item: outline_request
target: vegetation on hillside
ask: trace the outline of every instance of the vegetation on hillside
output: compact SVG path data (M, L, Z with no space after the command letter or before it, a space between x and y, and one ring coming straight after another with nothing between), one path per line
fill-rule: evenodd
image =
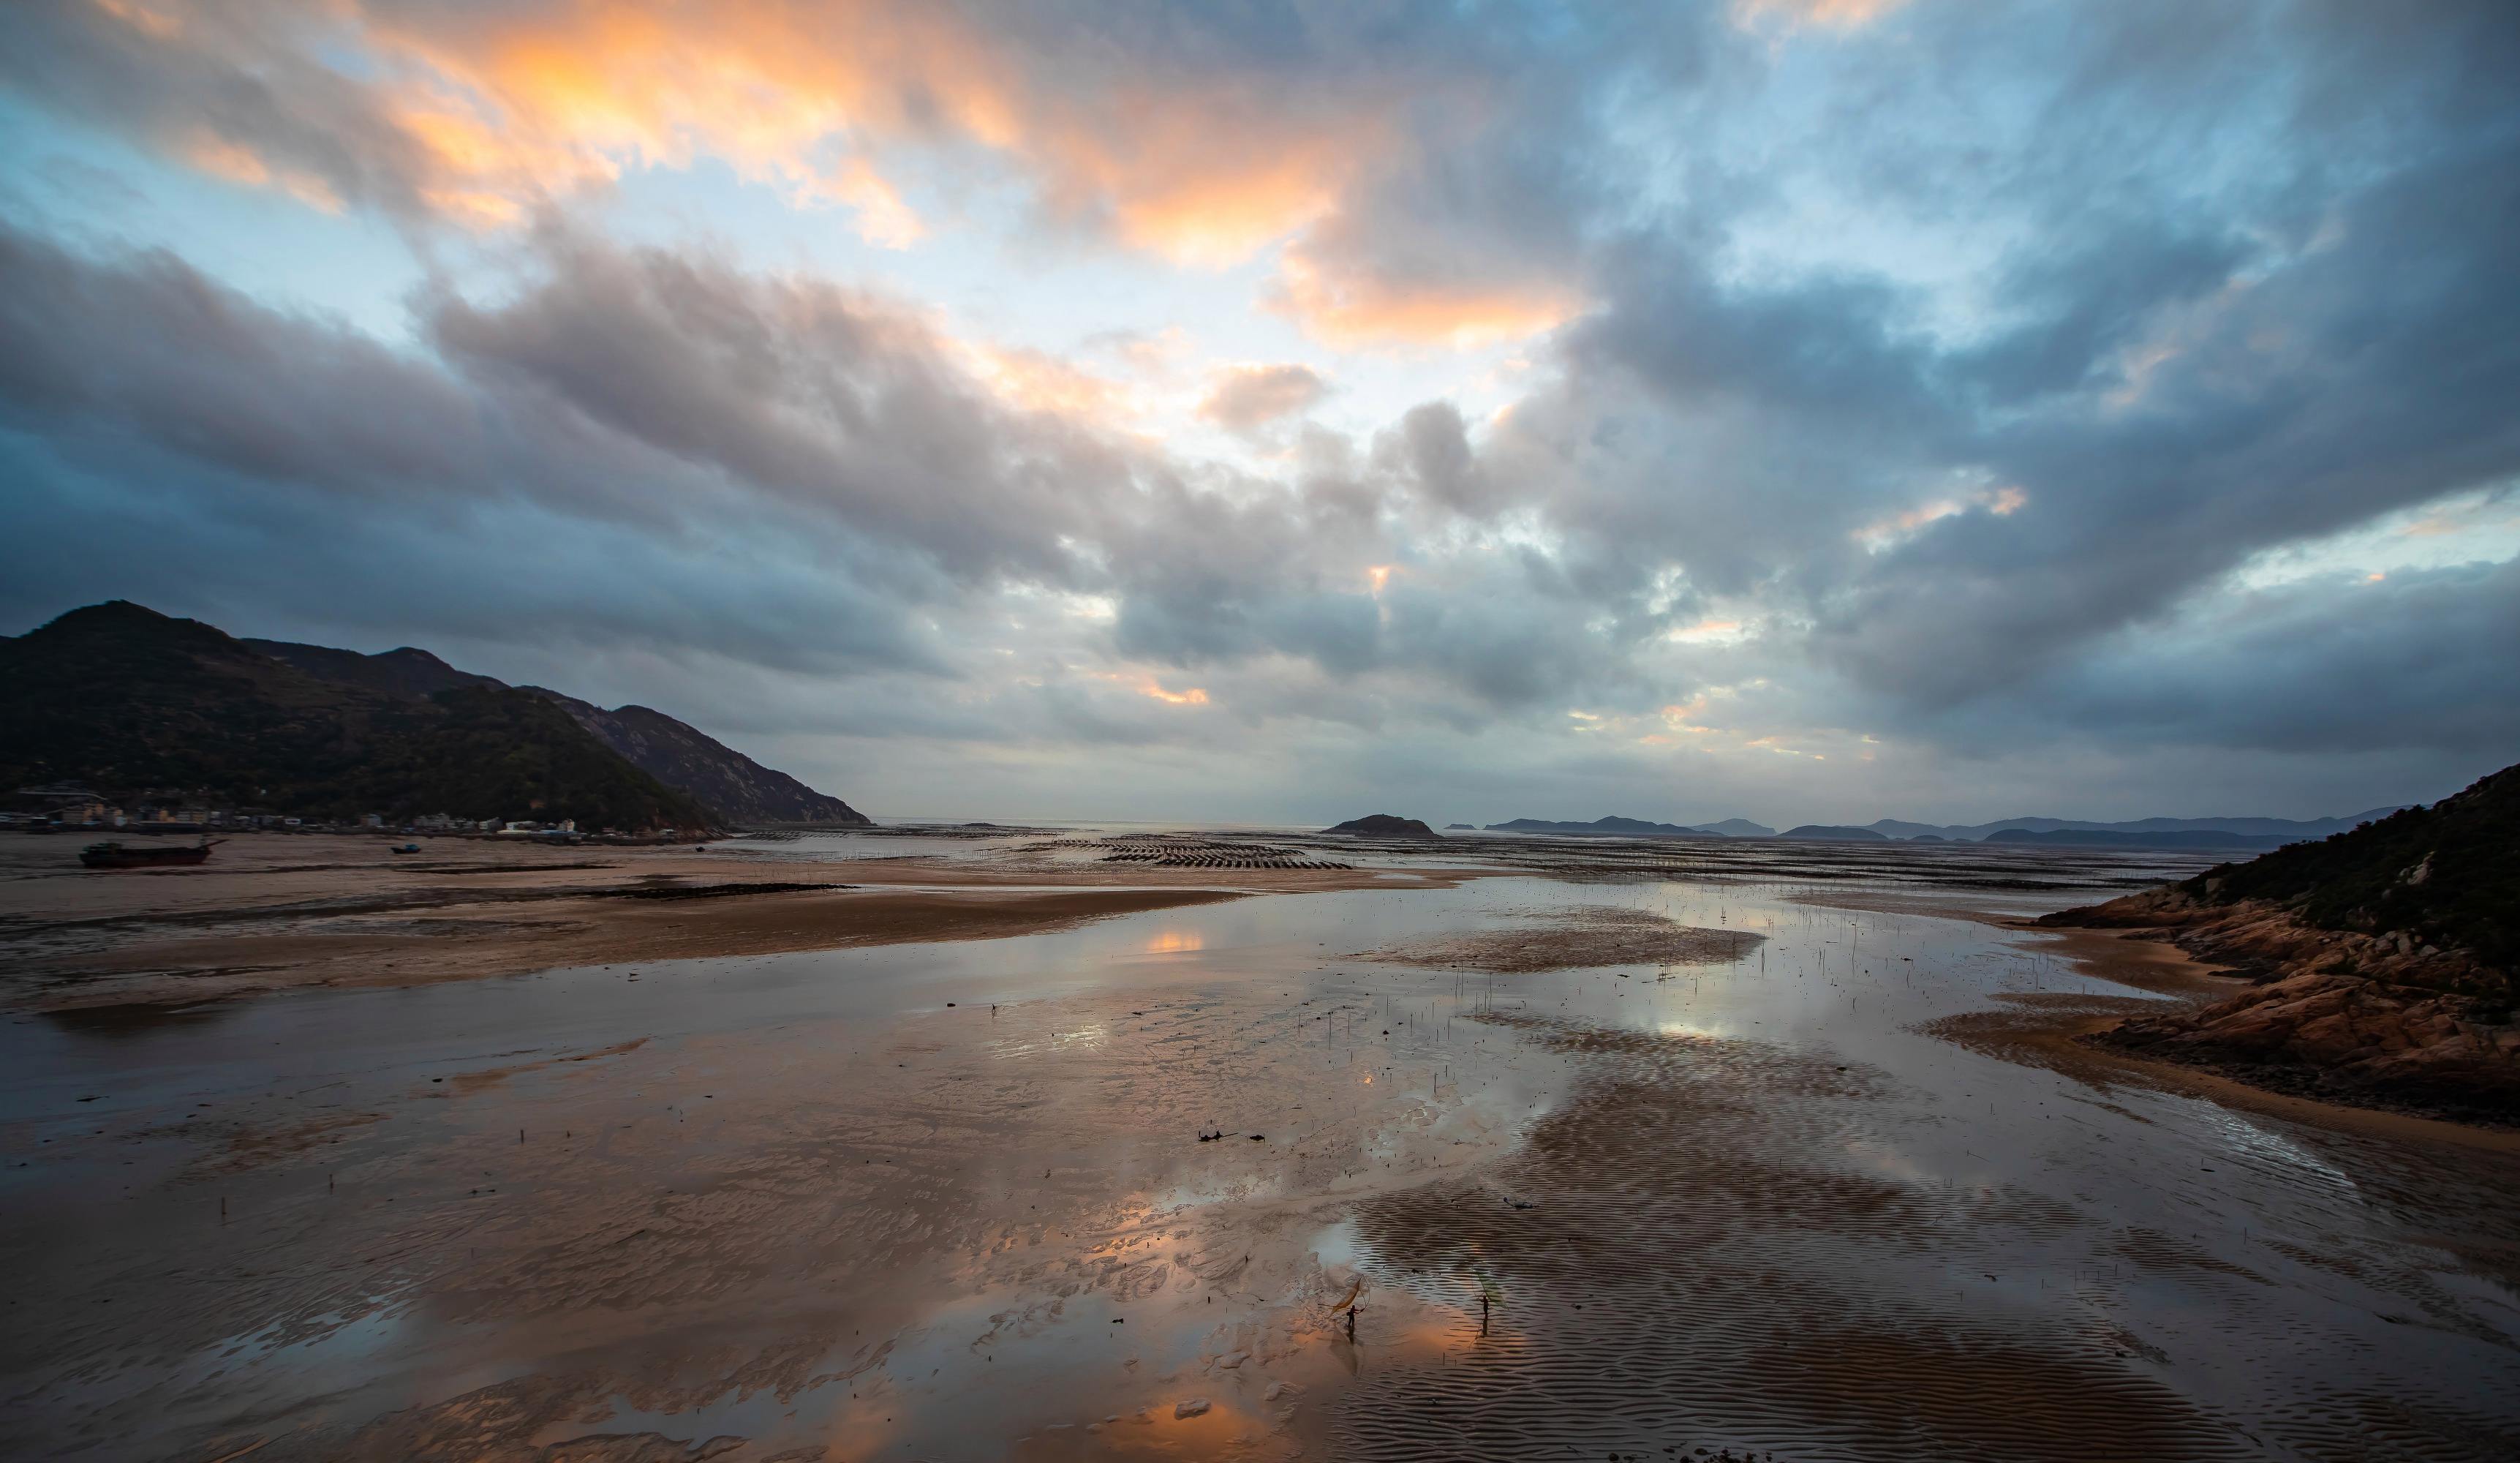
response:
M2290 845L2244 863L2221 865L2181 886L2189 895L2214 904L2255 898L2282 904L2312 926L2375 935L2405 933L2414 942L2466 949L2484 964L2508 972L2520 965L2520 765L2485 777L2457 795L2427 807L2412 807L2318 842Z

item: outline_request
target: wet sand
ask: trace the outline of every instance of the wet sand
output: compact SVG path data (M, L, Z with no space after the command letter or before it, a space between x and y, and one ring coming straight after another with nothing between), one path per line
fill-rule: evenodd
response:
M0 1029L0 1257L19 1279L0 1349L0 1436L72 1457L698 1459L1696 1456L1696 1449L1793 1458L2501 1458L2520 1443L2520 1155L2410 1126L2383 1130L2125 1076L2126 1066L2043 1064L1966 1025L2001 1017L2049 1029L2179 988L2193 973L2091 963L2131 952L1912 912L1901 899L1956 908L1985 891L1885 876L1875 911L1818 907L1816 880L1605 878L1620 858L1578 849L1572 877L1400 878L1388 860L1351 870L1377 885L1142 910L1002 938L584 964L471 981L294 991L196 1005L22 1010ZM1719 932L1721 947L1586 949L1583 933ZM764 857L762 879L863 882L855 865ZM1409 963L1445 949L1499 952L1502 971ZM2117 876L2056 862L2022 883ZM1334 1305L1359 1287L1354 1341Z
M865 841L875 854L833 864L784 857L786 847L733 839L710 846L571 848L485 839L432 839L419 855L392 855L389 839L349 835L244 835L222 845L212 864L197 869L98 874L75 866L76 839L0 839L0 935L13 956L1 1002L44 1008L202 1001L313 986L416 984L529 972L558 966L745 955L920 940L1016 937L1120 914L1269 893L1377 887L1382 874L1309 868L1122 867L1010 857L942 861L929 856L887 856L892 841ZM1411 882L1449 883L1462 873L1428 869Z

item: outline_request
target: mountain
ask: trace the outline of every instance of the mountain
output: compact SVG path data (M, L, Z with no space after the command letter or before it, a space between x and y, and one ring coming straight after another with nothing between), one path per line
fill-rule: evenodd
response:
M525 816L633 829L716 826L711 810L631 764L543 698L496 684L454 683L424 699L311 674L209 626L118 601L71 612L21 637L0 637L0 720L10 731L0 750L0 776L9 786L69 780L120 797L156 789L302 816L343 819L375 811L402 818L441 812L472 819ZM403 657L374 672L381 679L427 671Z
M1885 835L1870 828L1831 825L1803 825L1788 830L1778 837L1788 840L1847 842L1885 842L1890 841Z
M1327 833L1381 838L1402 838L1434 840L1440 837L1422 821L1387 814L1378 813L1343 822L1328 829Z
M2043 816L2016 817L1973 825L1933 825L1884 818L1866 826L1892 839L1912 839L1928 833L1952 840L1981 841L2007 830L2035 833L2087 832L2141 834L2205 833L2295 841L2322 838L2400 811L2393 805L2343 817L2303 820L2251 816L2183 818L2156 817L2118 822L2076 820ZM2152 843L2142 846L2205 846Z
M1642 838L1694 837L1774 837L1774 830L1737 817L1707 825L1681 825L1653 822L1612 815L1589 823L1520 818L1487 826L1487 831L1576 837L1619 837Z
M635 704L606 711L590 704L537 687L526 689L550 699L615 751L670 786L680 788L740 822L796 822L871 826L872 820L839 799L818 792L788 774L764 766L675 718Z
M513 689L546 700L614 752L666 786L680 790L733 822L797 822L867 826L872 821L840 800L816 791L785 773L764 766L675 718L644 707L627 706L608 711L555 691L531 686ZM406 700L426 700L455 688L512 689L492 678L459 670L427 652L409 647L374 655L288 642L253 640L241 642L321 680Z
M373 655L338 649L247 637L239 643L295 667L320 680L357 686L398 699L425 700L442 691L467 687L499 688L504 685L493 678L458 670L425 650L407 647Z
M2191 848L2233 848L2272 849L2297 841L2285 835L2249 835L2213 831L2131 832L2107 830L2063 829L2041 832L2010 827L1986 836L1981 842L1988 844L2023 844L2069 846L2171 849Z
M1777 836L1776 829L1741 818L1735 817L1704 825L1691 825L1698 832L1737 838L1768 838Z
M1582 837L1700 837L1697 830L1666 823L1658 823L1617 816L1605 816L1590 823L1523 818L1487 826L1487 831Z

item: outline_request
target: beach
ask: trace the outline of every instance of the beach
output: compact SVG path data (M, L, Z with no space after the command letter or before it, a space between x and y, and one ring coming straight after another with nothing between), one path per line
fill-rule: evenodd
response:
M2131 858L1523 840L1340 848L1281 836L1200 834L1166 856L1350 866L1233 868L1110 859L1129 834L1027 831L933 840L810 837L674 850L455 848L401 858L365 840L269 839L215 874L71 877L12 862L1 1254L15 1272L0 1432L65 1457L644 1459L1711 1456L1849 1459L2502 1457L2520 1438L2520 1156L2502 1133L2247 1093L2066 1040L2079 1026L2215 988L2174 950L2016 925L2166 872Z

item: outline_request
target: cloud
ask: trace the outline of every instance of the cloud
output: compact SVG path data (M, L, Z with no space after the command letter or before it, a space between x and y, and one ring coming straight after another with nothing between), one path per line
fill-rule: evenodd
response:
M2506 265L2520 237L2520 20L2508 5L2439 3L2406 23L2349 4L2128 5L2091 13L1956 3L1681 6L1641 14L1493 7L843 6L115 1L13 7L0 20L0 80L19 100L232 182L403 229L425 279L391 338L224 282L206 262L100 245L95 224L0 229L0 418L11 532L80 549L9 592L26 617L120 581L113 543L163 571L205 545L204 605L320 622L328 601L522 660L553 638L689 683L814 678L744 714L783 736L949 742L1008 769L1124 743L1172 775L1318 754L1347 778L1421 779L1376 741L1432 747L1424 764L1539 792L1667 786L1687 768L1773 790L1781 748L1862 759L1918 797L1972 797L1968 765L2003 763L2002 790L2034 788L2040 750L2084 778L2120 766L2180 792L2377 780L2340 806L2457 786L2513 727L2510 554L2334 566L2271 586L2246 568L2520 480L2520 285ZM606 211L613 179L707 160L913 253L893 280L968 285L943 232L985 227L1019 257L1079 245L1128 251L1157 303L1257 364L1205 363L1160 319L1094 320L1091 292L1052 302L991 274L980 317L1024 321L1021 342L976 339L934 301L684 244ZM436 267L451 227L494 234L459 270Z
M1248 434L1312 406L1326 394L1328 386L1318 373L1300 363L1228 368L1217 373L1206 398L1199 404L1198 415L1231 431Z
M243 186L280 188L322 208L376 207L414 225L495 231L528 226L547 207L600 195L630 173L716 160L799 205L840 207L870 242L904 249L935 228L917 182L950 178L943 195L1015 180L1042 225L1203 268L1228 268L1294 240L1271 297L1324 340L1464 343L1534 334L1567 317L1581 297L1553 260L1481 252L1476 232L1446 233L1438 216L1409 239L1390 226L1413 215L1405 191L1492 192L1487 208L1511 207L1512 179L1491 176L1476 140L1533 126L1516 30L1550 28L1545 17L1508 16L1500 33L1454 25L1437 6L1354 14L1298 7L1179 12L1135 0L1010 7L878 0L817 9L733 0L534 0L489 8L444 0L131 0L100 5L65 0L9 14L0 83ZM1536 153L1519 169L1531 181L1563 172Z

